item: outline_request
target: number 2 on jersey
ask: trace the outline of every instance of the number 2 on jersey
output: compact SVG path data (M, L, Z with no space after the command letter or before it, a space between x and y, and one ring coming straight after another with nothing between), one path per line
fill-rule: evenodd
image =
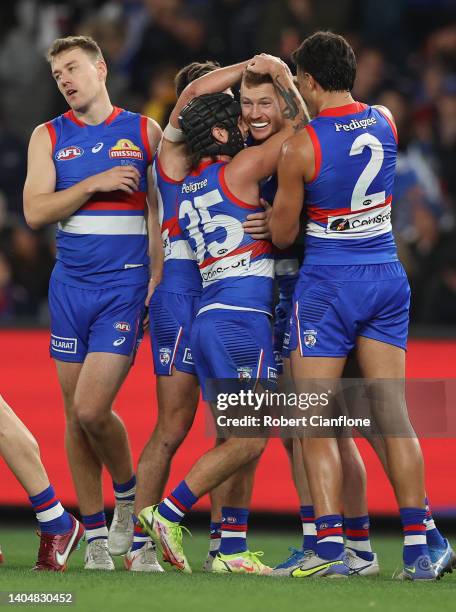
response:
M354 188L351 199L351 211L357 211L376 206L385 201L385 191L367 195L366 193L372 183L380 171L384 157L382 144L373 134L364 133L356 138L353 142L350 151L350 156L361 154L366 146L371 150L371 158L359 177Z

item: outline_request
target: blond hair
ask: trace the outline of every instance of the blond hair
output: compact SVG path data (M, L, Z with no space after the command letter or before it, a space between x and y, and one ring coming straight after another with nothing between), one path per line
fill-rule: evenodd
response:
M95 60L104 60L102 52L99 46L95 40L88 36L70 36L62 38L56 39L52 44L47 53L46 59L50 64L56 56L65 51L76 48L80 48L88 54Z

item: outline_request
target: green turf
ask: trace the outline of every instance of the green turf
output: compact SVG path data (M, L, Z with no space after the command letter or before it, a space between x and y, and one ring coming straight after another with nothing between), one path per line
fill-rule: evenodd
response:
M373 542L381 564L381 576L373 578L356 578L345 580L305 579L274 579L267 577L206 575L200 569L208 544L206 533L197 533L186 541L186 549L195 574L188 576L172 571L157 575L124 572L121 558L116 559L117 572L91 572L82 570L83 555L81 550L73 554L66 574L32 573L29 569L33 563L38 542L31 529L1 529L0 542L7 563L0 568L0 591L74 592L76 603L71 606L47 606L48 609L92 611L124 612L159 611L264 612L272 610L276 612L300 611L337 612L377 611L420 612L455 609L456 575L446 575L444 579L436 583L402 583L391 580L391 575L399 564L401 556L401 543L399 538L377 537ZM299 546L299 539L286 534L261 534L249 535L250 550L265 550L264 561L272 565L284 559L288 545Z

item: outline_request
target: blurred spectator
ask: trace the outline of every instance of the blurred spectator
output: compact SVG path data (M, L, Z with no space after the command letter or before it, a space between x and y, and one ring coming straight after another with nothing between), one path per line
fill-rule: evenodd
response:
M341 0L334 2L327 0L286 0L282 1L270 0L262 8L260 15L259 34L257 41L257 49L278 55L291 64L291 54L299 45L302 40L316 30L324 30L328 29L340 32L344 32L351 29L354 4L351 0Z
M135 57L132 62L132 78L131 85L134 91L142 95L146 99L151 78L163 64L168 63L170 59L180 67L195 60L204 60L208 56L205 23L185 7L185 3L181 0L144 0L149 12L149 21L143 32L141 42Z
M13 212L17 214L22 210L22 194L23 186L26 174L26 149L24 141L18 138L9 128L0 115L0 191L6 199L5 205Z
M33 232L24 226L19 225L13 229L11 234L8 255L12 273L12 280L15 290L15 311L17 316L31 318L37 318L42 317L47 298L49 277L54 264L54 258L51 249L44 239L42 234L38 232Z
M452 326L456 325L456 247L455 249L456 236L452 236L447 245L446 249L441 253L440 262L440 266L438 272L430 281L421 319L422 323L433 324L438 324Z
M150 81L149 92L149 97L142 110L143 114L153 118L163 127L167 124L169 116L176 101L176 97L174 83L174 78L178 70L176 66L169 65L165 65L154 73Z

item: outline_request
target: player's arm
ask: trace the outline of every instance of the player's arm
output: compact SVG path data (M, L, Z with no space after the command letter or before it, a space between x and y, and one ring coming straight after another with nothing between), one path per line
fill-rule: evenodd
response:
M130 194L138 189L140 176L138 170L132 166L119 166L85 179L67 189L56 192L56 173L52 158L52 145L49 134L45 125L40 125L34 131L29 142L27 176L25 181L23 197L24 205L24 216L29 226L33 229L37 229L44 225L56 222L66 218L72 214L88 201L91 196L98 191L105 192L120 190Z
M272 241L277 247L283 249L293 244L298 235L300 227L300 217L304 201L304 181L310 177L315 163L313 149L310 139L306 132L302 132L290 138L283 144L278 165L278 188L272 208L268 211L269 219L269 225Z
M163 269L164 255L159 216L157 194L153 179L151 168L148 169L148 194L147 198L148 206L148 227L150 267L150 278L147 297L145 303L147 307L151 297L156 287L161 281Z
M154 120L148 116L147 121L147 134L151 153L153 157L158 148L160 142L162 137L162 132L161 128L158 123Z
M241 63L218 69L200 77L187 85L181 94L170 116L169 122L164 131L159 153L160 163L168 176L174 180L181 180L188 172L187 150L184 135L179 126L178 118L185 105L199 95L224 91L238 82L248 62Z
M179 128L178 118L185 105L189 103L192 99L201 95L206 94L221 92L233 86L240 80L249 61L245 61L240 63L217 69L202 76L188 84L182 92L170 116L169 124L174 128ZM166 129L165 131L165 139L166 137Z

